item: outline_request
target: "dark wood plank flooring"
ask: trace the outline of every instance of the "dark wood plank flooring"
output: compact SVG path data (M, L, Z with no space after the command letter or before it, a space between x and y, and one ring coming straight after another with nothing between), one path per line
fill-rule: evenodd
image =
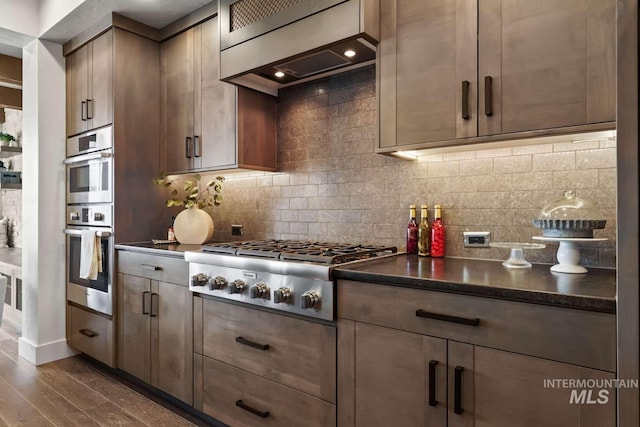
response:
M196 425L168 409L123 384L115 377L104 370L98 369L82 357L77 356L53 362L36 367L18 356L18 345L17 341L20 331L9 322L3 321L0 330L0 426L174 426L192 426Z

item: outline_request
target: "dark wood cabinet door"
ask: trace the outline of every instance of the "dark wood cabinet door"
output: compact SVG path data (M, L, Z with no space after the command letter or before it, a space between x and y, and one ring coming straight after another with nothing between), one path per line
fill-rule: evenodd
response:
M119 302L120 320L120 338L118 343L119 351L119 368L150 384L151 378L151 336L150 317L148 312L151 308L151 280L126 274L120 274L120 292L121 297Z
M446 426L446 340L357 322L355 328L355 424L362 427L375 425L412 426ZM435 375L436 397L440 405L435 407L428 406L429 394L429 364L432 360L438 362Z
M474 413L475 427L545 426L554 427L576 426L613 427L616 422L616 411L615 390L607 388L607 399L599 395L600 389L593 389L590 395L585 392L584 401L571 403L572 388L545 388L545 380L564 379L583 380L613 380L616 374L503 351L480 347L474 347L474 371L473 375L475 404ZM576 389L578 397L582 389ZM590 398L592 403L586 403Z
M197 139L201 156L195 159L195 168L219 168L227 166L233 166L237 163L236 142L236 86L219 80L219 73L220 43L217 16L194 28L196 66L194 67L195 75L195 97L194 135Z
M530 2L515 0L483 0L479 3L479 82L481 86L479 102L479 135L487 135L590 124L615 120L615 0L545 0ZM492 115L486 116L484 77L492 77Z
M89 81L87 97L87 113L89 121L89 129L97 128L113 123L113 31L112 29L94 40L89 44L91 63L90 64Z
M152 359L155 359L153 369L157 377L156 387L191 405L193 401L193 336L192 295L188 287L164 282L158 282L158 289L152 293L152 329L154 333ZM156 328L153 323L157 322Z
M87 96L88 74L88 59L89 45L85 45L66 57L66 124L67 136L78 134L87 130L86 110L84 110Z
M165 160L165 171L170 172L190 170L193 166L194 149L193 144L194 84L193 73L194 31L191 29L162 43L161 54L161 136Z
M380 147L391 147L477 136L477 5L475 1L463 0L393 0L381 2L380 17L381 40L378 49Z

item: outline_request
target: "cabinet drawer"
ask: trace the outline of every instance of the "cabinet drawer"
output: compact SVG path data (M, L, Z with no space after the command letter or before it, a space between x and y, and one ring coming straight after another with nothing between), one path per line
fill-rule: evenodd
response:
M311 427L316 426L320 427L335 426L336 420L335 405L250 373L203 356L203 412L227 424L234 426L280 426L293 427L298 426Z
M165 282L187 286L189 285L188 263L184 259L154 255L145 254L134 252L120 250L118 253L118 272Z
M113 326L112 321L107 318L97 314L86 311L74 306L68 305L68 318L67 337L69 345L86 354L110 366L114 366L113 343Z
M336 364L336 332L335 327L222 302L202 298L203 303L202 320L203 342L201 347L196 342L196 349L202 347L204 355L235 366L331 402L335 402L336 388L335 382Z
M616 330L615 315L610 314L446 293L342 280L338 282L338 317L355 320L473 344L526 354L607 371L615 372ZM470 320L478 319L480 323L476 326L456 322L457 319L441 320L417 316L417 310Z

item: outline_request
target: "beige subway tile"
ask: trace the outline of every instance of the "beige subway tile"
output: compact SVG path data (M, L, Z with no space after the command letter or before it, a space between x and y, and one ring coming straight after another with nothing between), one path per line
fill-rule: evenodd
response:
M614 189L603 190L601 189L578 189L576 192L576 196L590 201L594 203L597 207L602 208L615 208L617 200L617 194Z
M294 186L308 184L309 180L309 174L303 173L295 173L290 175L290 185Z
M300 220L299 219L299 211L297 210L285 210L281 212L280 217L280 221L288 222L292 222Z
M318 215L318 221L322 223L337 222L339 222L339 214L340 210L338 209L317 209Z
M442 155L443 161L454 161L469 160L476 159L476 151L460 151L462 152L443 153Z
M257 178L257 186L262 187L271 187L273 184L273 176L267 175L265 176L261 176Z
M605 148L607 149L589 150L576 152L576 169L590 169L611 168L615 168L617 164L617 152L616 148Z
M323 236L318 239L319 240L324 241L326 237L328 231L328 227L327 223L317 222L319 223L309 223L308 226L308 232L310 235L314 235Z
M481 175L473 177L460 177L467 180L467 191L489 192L502 191L508 191L515 188L519 188L513 182L512 175L506 174L504 175ZM464 180L462 184L465 184Z
M471 176L492 174L494 170L493 158L487 158L485 159L463 160L459 161L459 175L467 175Z
M369 126L375 123L375 111L363 111L350 116L349 119L349 127L354 128L359 128L365 126Z
M306 199L304 200L308 200L308 206L304 207L304 209L342 209L349 205L349 196L336 196L334 197L315 197Z
M594 169L587 170L559 171L553 172L553 188L558 189L563 189L594 188L598 188L598 170Z
M538 144L536 145L528 145L518 146L512 147L513 155L517 156L518 155L536 154L547 153L553 152L553 144Z
M617 141L614 139L602 139L604 140L600 140L599 143L600 148L616 148L617 146Z
M505 209L530 209L534 207L532 204L532 191L512 191L510 192L502 192L496 193L495 202L495 207Z
M565 170L576 169L576 152L572 151L567 151L565 152L561 152L538 154L533 155L533 171L544 171Z
M599 141L595 140L586 140L576 143L572 142L554 143L553 146L555 152L568 151L593 150L592 149L599 148Z
M604 248L599 248L599 266L602 267L614 268L617 266L616 255L616 249Z
M598 173L599 179L599 187L603 189L608 188L617 188L617 171L614 167L609 169L599 169Z
M511 182L514 189L525 190L537 190L552 189L554 182L554 172L533 172L531 173L519 173L511 175Z
M304 197L292 197L294 198L290 198L290 201L291 209L309 209L310 200L314 200L312 198Z
M429 165L428 176L433 177L445 177L458 176L459 170L459 165L458 161L445 161L437 163L433 163Z
M493 158L494 172L495 174L499 174L522 173L531 172L532 168L532 155L523 155L519 156L516 156Z
M462 209L476 209L491 208L495 207L495 202L497 194L501 194L494 192L485 192L481 193L475 192L470 193L459 193L459 200L455 207Z
M308 223L304 222L291 222L290 225L290 232L292 233L303 234L307 234L308 232Z
M339 214L339 222L344 223L344 222L351 223L360 223L362 220L362 212L359 210L341 210Z
M476 158L491 158L506 157L510 157L513 155L512 148L509 147L507 148L492 149L478 150L476 153Z

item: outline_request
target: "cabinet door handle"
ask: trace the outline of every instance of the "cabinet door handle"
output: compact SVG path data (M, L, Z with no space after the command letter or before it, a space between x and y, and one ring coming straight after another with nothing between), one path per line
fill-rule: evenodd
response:
M438 365L438 361L432 359L429 363L429 377L428 379L429 383L428 388L429 386L428 394L429 392L429 405L434 407L437 406L438 402L436 399L436 366Z
M149 314L149 310L147 308L147 295L151 295L149 291L143 291L142 294L142 314L145 315Z
M79 333L88 337L91 338L98 336L98 333L95 332L89 329L81 329L80 328Z
M462 119L466 120L470 119L469 106L469 102L470 82L466 80L462 82Z
M86 106L86 101L81 101L81 119L82 121L86 121L87 119L85 114Z
M462 377L464 368L460 366L456 366L454 370L454 413L459 415L464 412L462 405Z
M92 119L92 113L90 113L91 109L91 104L92 100L91 99L87 99L86 101L87 109L86 115L87 119Z
M269 344L260 344L249 340L241 336L239 336L235 338L235 342L245 345L262 350L267 350L270 348Z
M491 76L485 76L484 80L485 90L485 116L492 116L493 114L492 106L493 102L492 87L493 80Z
M185 147L186 153L184 154L187 156L185 157L190 159L192 157L191 150L191 137L186 137L185 142Z
M479 318L466 318L437 313L429 312L419 309L417 309L415 315L418 317L426 318L443 321L473 326L479 326L480 322Z
M196 157L197 158L201 156L201 150L200 139L198 135L194 135L194 157Z
M146 264L141 264L141 268L145 270L152 271L161 271L163 267L157 266Z
M154 317L158 316L158 302L159 294L157 293L151 293L151 308L150 317ZM155 299L155 304L154 301L154 297Z
M237 400L235 403L236 406L240 407L240 408L249 412L262 418L267 418L269 415L269 411L261 411L254 408L246 404L241 400Z

